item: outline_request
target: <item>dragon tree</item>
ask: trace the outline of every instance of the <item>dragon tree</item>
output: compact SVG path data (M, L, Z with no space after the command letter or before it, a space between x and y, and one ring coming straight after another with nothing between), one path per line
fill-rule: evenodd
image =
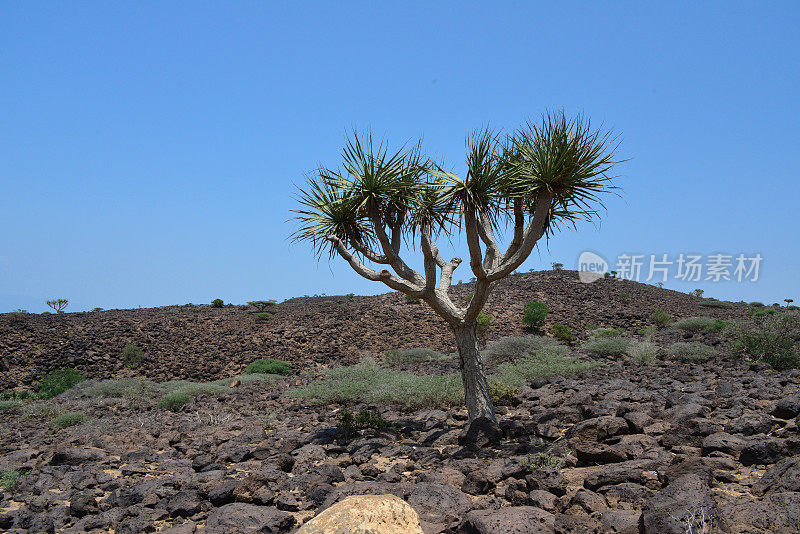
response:
M298 193L299 208L295 212L300 225L293 239L311 241L318 256L328 252L330 259L338 253L360 276L424 301L449 324L455 335L469 421L482 418L497 422L483 363L478 352L476 321L495 283L515 271L528 257L542 238L549 239L556 231L596 217L604 194L614 189L610 172L619 161L615 159L618 143L609 130L594 128L584 116L569 118L562 112L550 112L506 135L482 127L466 137L466 175L459 176L423 154L419 143L390 151L383 140L374 144L371 133L354 133L346 139L339 168L321 167L308 174ZM438 237L450 238L461 231L466 238L469 266L475 278L473 298L463 307L452 300L448 294L454 272L463 261L459 256L446 261L435 242ZM418 248L422 256L423 273L412 268L402 256ZM508 234L507 244L499 239L504 230Z

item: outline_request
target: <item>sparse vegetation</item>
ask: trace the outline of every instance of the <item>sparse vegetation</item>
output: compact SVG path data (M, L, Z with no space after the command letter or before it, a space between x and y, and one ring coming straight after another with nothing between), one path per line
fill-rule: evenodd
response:
M56 396L66 391L85 379L85 376L71 368L55 369L42 377L40 385L39 394L40 398L48 399Z
M481 354L483 361L487 363L500 363L515 360L530 354L536 354L543 352L560 355L564 355L568 352L568 348L560 344L557 340L548 337L531 335L529 336L506 336L488 344Z
M214 308L221 308L224 306L224 302L222 299L216 298L218 299L214 299L211 303L211 307Z
M545 469L549 468L554 469L561 469L565 464L570 451L566 451L560 455L556 455L545 452L540 452L527 457L523 462L523 466L530 471L534 471L540 469Z
M263 359L255 360L246 367L244 371L244 375L257 373L260 374L269 374L286 375L291 372L291 365L287 362L269 358L265 358Z
M719 332L723 330L726 324L725 321L708 317L693 317L676 321L673 325L676 328L690 333L713 332Z
M404 298L406 303L409 304L418 304L422 302L420 298L411 295L405 294L404 293Z
M267 310L269 311L257 312L252 313L252 314L255 318L256 321L260 322L269 320L269 318L276 313L272 310Z
M603 328L598 328L590 331L590 336L594 339L598 339L613 338L622 336L625 332L621 329Z
M182 392L174 392L166 395L159 401L158 406L163 409L174 412L180 411L183 407L183 406L191 401L191 397L187 394Z
M626 350L627 355L633 360L642 364L649 364L654 362L659 351L658 345L654 343L646 341L631 341Z
M569 326L560 323L556 323L551 326L551 332L555 338L566 343L571 343L577 340L577 337L570 328Z
M721 301L717 299L713 298L709 298L697 304L702 307L715 308L729 308L733 307L734 303L727 301Z
M389 428L396 429L400 427L399 424L386 421L380 414L376 414L368 410L362 410L356 415L346 409L339 412L337 430L340 441L349 442L362 430L366 429L381 430Z
M59 428L65 428L77 425L83 423L88 418L84 414L76 412L69 412L56 416L52 421L53 425Z
M793 311L782 313L754 315L752 322L739 324L735 330L735 340L731 347L735 355L747 357L753 360L766 362L776 369L800 368L800 313Z
M705 361L717 355L717 350L710 346L700 343L694 343L678 342L667 347L663 350L665 358L686 361L691 361L700 362Z
M59 298L58 299L48 300L46 302L47 306L55 310L57 314L63 313L63 311L68 305L68 299Z
M550 265L552 265L552 270L556 271L560 271L563 270L564 266L564 264L559 262L554 262Z
M672 317L663 310L657 308L651 315L651 322L659 328L664 328L669 325L672 321Z
M383 360L385 363L390 365L406 363L415 363L440 360L448 358L443 354L428 348L411 348L407 349L390 349L385 352Z
M492 401L495 406L501 406L513 404L515 399L519 393L519 388L495 379L489 380L489 385Z
M549 311L548 306L542 302L535 301L526 303L523 309L523 324L528 327L534 330L540 330L544 323Z
M700 298L702 298L703 293L704 295L704 291L705 290L697 288L699 289L695 289L689 293L691 295Z
M476 333L480 340L485 340L489 327L493 324L494 320L493 316L488 314L480 313L476 319Z
M5 492L9 492L13 491L16 485L20 479L26 475L27 471L26 470L11 469L7 470L3 470L0 478L2 487Z
M127 344L121 354L121 356L124 366L130 369L136 369L142 364L146 355L143 350L134 344Z
M628 340L621 338L616 337L612 338L604 338L591 340L582 345L582 348L587 351L594 354L607 357L613 357L620 356L626 353L629 344Z
M584 374L602 365L600 362L589 362L542 349L535 354L531 354L512 362L505 363L498 366L498 373L492 378L506 385L518 387L526 384L536 378L559 376L575 376Z

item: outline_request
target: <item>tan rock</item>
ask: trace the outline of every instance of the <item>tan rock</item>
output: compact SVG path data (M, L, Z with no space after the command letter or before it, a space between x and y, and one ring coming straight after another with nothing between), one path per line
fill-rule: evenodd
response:
M356 495L347 498L325 510L300 528L296 534L423 534L420 524L418 515L410 505L395 495Z

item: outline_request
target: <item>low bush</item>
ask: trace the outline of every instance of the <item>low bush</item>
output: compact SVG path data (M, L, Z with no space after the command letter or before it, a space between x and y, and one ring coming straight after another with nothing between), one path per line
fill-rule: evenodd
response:
M658 328L652 325L647 326L643 327L637 332L639 335L649 339L653 337L657 332Z
M271 307L276 305L276 300L259 300L255 301L249 301L247 304L255 308L258 312L262 312L266 311Z
M563 455L554 455L543 451L527 457L523 462L523 466L529 471L534 471L540 469L560 469L565 465L567 456L570 451L566 451Z
M261 322L269 320L269 318L276 312L269 310L271 311L255 312L252 314L256 321Z
M729 308L733 307L733 303L728 301L721 301L717 299L713 298L709 298L697 304L702 307L715 308Z
M479 313L476 319L476 333L479 339L485 339L489 327L493 324L494 320L493 316L487 314Z
M291 372L291 367L288 362L267 358L255 360L246 367L243 374L252 374L256 373L263 374L271 374L286 375Z
M583 349L594 354L609 357L613 357L622 355L626 353L630 341L620 338L603 338L592 340L582 345Z
M394 423L384 420L380 414L375 414L368 410L361 410L358 414L354 415L348 410L342 410L339 415L337 428L339 439L345 441L349 441L358 435L359 431L366 429L382 430L388 428L396 429L400 427L399 423Z
M506 361L515 360L530 354L536 354L542 351L563 355L568 352L568 348L561 344L556 340L550 337L529 335L531 336L509 336L503 337L487 345L485 349L481 352L482 359L487 363L498 363Z
M190 402L191 398L188 394L181 392L174 392L166 395L159 401L158 406L163 409L174 412L180 411L184 405Z
M211 307L214 308L221 308L224 306L224 302L222 299L216 298L218 299L214 299L211 303Z
M444 354L428 348L411 348L407 349L392 349L385 352L383 361L388 364L416 363L441 360L447 358Z
M495 379L489 381L490 393L493 405L498 406L504 406L513 404L519 392L519 388Z
M0 479L1 480L0 484L5 492L10 492L14 489L20 478L26 476L27 470L10 469L8 470L3 470Z
M658 345L654 343L645 341L632 341L629 345L626 351L627 355L636 362L644 364L649 364L655 361L656 358L659 351Z
M574 342L577 338L577 337L568 326L560 323L556 323L551 326L551 331L554 337L559 340L568 343Z
M672 317L663 310L657 308L651 315L651 320L658 328L663 328L669 325L672 321Z
M85 379L85 376L74 369L70 368L63 368L54 370L44 375L41 380L39 392L39 397L47 399L52 398L70 389Z
M499 366L497 374L493 375L492 379L507 385L518 387L526 384L536 378L545 378L555 376L575 376L584 374L602 365L598 362L588 362L547 351L540 351L535 354L526 356L513 362L504 363Z
M419 304L422 300L417 297L411 296L413 295L404 294L404 298L406 303L411 304Z
M534 301L536 302L530 302L525 305L523 309L523 324L531 329L538 330L542 327L549 312L548 306L542 302Z
M70 412L59 415L52 420L53 425L59 428L65 428L77 425L82 423L88 419L84 414L76 412Z
M134 344L127 344L121 354L121 356L124 366L130 369L137 369L142 363L146 355L143 350Z
M5 400L0 400L0 411L3 411L12 409L22 405L24 401L15 399L9 399Z
M785 313L757 315L752 321L740 324L735 328L734 341L731 348L735 355L747 357L753 360L766 362L776 369L800 368L800 313L789 311Z
M726 324L725 322L719 319L715 319L710 317L693 317L676 321L673 325L676 328L690 333L711 332L719 332L723 330Z
M592 338L596 339L615 338L624 335L624 330L620 329L598 328L591 331L590 334Z
M416 408L427 407L447 407L463 404L463 389L460 376L456 374L419 376L407 372L383 368L371 360L367 359L356 365L327 369L322 379L305 386L287 392L289 396L305 398L324 404L337 403L349 404L359 402L397 404Z
M664 349L664 354L666 358L684 361L705 361L717 355L717 350L710 346L700 343L694 343L678 342L669 346Z

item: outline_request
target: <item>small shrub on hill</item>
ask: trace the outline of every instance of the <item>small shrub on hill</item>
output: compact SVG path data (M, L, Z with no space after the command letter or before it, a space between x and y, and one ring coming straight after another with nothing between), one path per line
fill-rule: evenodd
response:
M28 469L11 469L7 470L3 470L0 479L1 480L0 484L5 492L9 492L13 491L20 478L26 476L30 470Z
M712 297L701 302L697 304L702 307L715 308L729 308L733 307L733 303L728 301L721 301Z
M391 428L395 429L401 426L396 423L392 423L384 420L380 414L375 414L368 410L361 410L358 414L354 415L348 410L342 410L338 417L338 424L337 428L339 439L346 442L351 440L358 435L359 431L366 429L382 430L387 428Z
M632 341L629 345L626 351L629 357L638 363L647 364L653 363L657 356L659 349L658 345L654 343L645 341Z
M693 361L700 362L705 361L717 355L717 350L710 346L700 343L695 343L677 342L664 349L664 354L666 358L684 361Z
M506 336L488 344L485 349L480 353L485 363L498 363L506 361L513 360L532 354L537 354L541 351L563 355L568 352L568 348L562 345L556 340L552 338L541 336Z
M255 318L256 321L261 322L269 320L269 319L275 312L271 310L267 311L261 312L255 312L252 314Z
M549 312L548 306L542 302L534 301L536 302L530 302L525 305L523 309L523 324L531 329L538 330L542 327Z
M672 317L663 310L659 309L654 311L651 315L651 320L658 328L663 328L669 325L672 321Z
M516 398L519 393L519 388L495 379L489 381L489 385L490 393L493 405L498 406L504 406L511 405L515 402Z
M121 356L124 366L130 369L137 369L142 363L144 361L145 355L144 351L135 344L127 344L121 354Z
M554 337L559 340L568 343L574 342L577 338L577 337L568 326L560 323L556 323L552 325L551 330Z
M790 311L782 314L772 314L756 315L751 323L740 324L735 330L735 340L732 345L732 350L736 356L745 356L753 360L766 362L776 369L800 368L800 313Z
M255 308L259 312L265 312L271 307L276 305L276 300L259 300L257 301L251 301L247 304Z
M536 354L524 357L515 361L502 364L498 367L498 373L492 377L502 383L517 387L524 385L536 378L545 378L555 376L575 376L584 374L602 365L600 362L588 362L547 351L540 351Z
M711 332L719 332L723 330L726 324L724 321L708 317L693 317L676 321L673 325L676 328L690 333Z
M214 299L211 303L211 307L214 308L221 308L224 306L224 302L222 299L216 298L218 299Z
M41 380L39 392L39 397L47 399L54 397L68 390L80 382L85 380L85 376L74 369L70 368L63 368L54 370L44 375Z
M244 370L244 374L252 374L256 373L263 374L271 374L286 375L291 372L291 365L287 362L268 358L262 359L256 360L248 365Z
M190 402L191 398L187 393L175 392L174 393L170 393L165 396L159 401L158 406L163 409L174 412L180 411L184 405Z
M583 349L594 354L609 357L621 356L626 353L629 343L627 340L620 338L605 338L592 340L582 345Z
M77 425L83 423L87 418L84 414L75 412L70 412L59 415L52 420L53 425L59 428L65 428Z

